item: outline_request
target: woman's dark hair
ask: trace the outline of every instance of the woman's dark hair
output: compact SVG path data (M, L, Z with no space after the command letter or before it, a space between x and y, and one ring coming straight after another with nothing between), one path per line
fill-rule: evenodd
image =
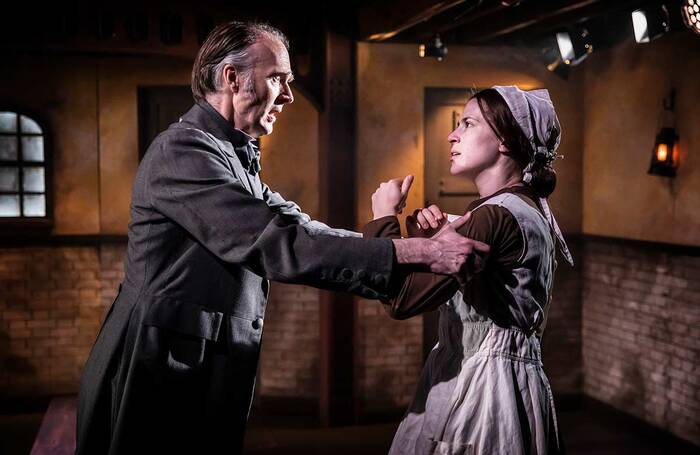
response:
M503 97L495 89L489 88L476 93L471 97L476 99L480 110L483 116L500 141L504 144L508 151L508 155L515 160L521 169L525 168L535 156L535 161L530 171L532 177L528 185L532 188L538 197L547 197L553 192L556 186L556 174L549 161L544 155L535 155L533 148L527 137L515 119Z

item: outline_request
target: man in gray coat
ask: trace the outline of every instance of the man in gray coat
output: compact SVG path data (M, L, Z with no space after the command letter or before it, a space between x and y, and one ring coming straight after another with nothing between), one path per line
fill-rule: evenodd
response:
M202 46L193 66L192 87L196 105L154 140L139 167L133 189L124 282L115 301L111 306L83 371L79 396L76 454L197 453L240 453L253 392L268 289L268 279L348 292L372 299L390 296L391 278L401 267L422 266L439 273L457 274L473 249L486 250L485 245L463 238L451 226L433 239L359 239L312 220L293 203L286 201L260 180L258 153L250 140L271 132L277 115L294 99L289 84L292 79L286 37L269 25L231 22L217 27ZM394 182L396 191L402 191L400 182Z

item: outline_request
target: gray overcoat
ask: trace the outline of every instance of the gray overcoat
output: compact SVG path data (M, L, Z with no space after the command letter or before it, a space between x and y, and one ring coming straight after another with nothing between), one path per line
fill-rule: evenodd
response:
M79 395L76 454L85 455L155 453L240 453L255 382L269 280L304 284L332 290L348 291L367 298L386 297L394 262L393 248L389 239L359 239L314 221L259 180L254 151L247 136L233 128L208 103L199 103L154 140L138 169L133 189L124 282L109 311L83 371Z

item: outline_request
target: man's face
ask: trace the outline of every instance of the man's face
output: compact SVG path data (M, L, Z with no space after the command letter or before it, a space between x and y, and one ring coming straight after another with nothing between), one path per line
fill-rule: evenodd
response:
M233 93L234 126L252 137L258 137L272 132L276 116L281 112L284 105L293 102L293 95L289 85L293 79L288 52L283 44L275 38L265 36L248 48L254 62L252 70L238 75L238 89Z

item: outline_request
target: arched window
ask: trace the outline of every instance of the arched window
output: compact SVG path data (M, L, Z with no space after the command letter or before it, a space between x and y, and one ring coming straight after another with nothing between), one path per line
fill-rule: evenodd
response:
M44 131L37 121L20 113L8 111L0 111L0 220L12 218L19 219L38 219L47 218L48 214L47 181L47 169L44 136Z

